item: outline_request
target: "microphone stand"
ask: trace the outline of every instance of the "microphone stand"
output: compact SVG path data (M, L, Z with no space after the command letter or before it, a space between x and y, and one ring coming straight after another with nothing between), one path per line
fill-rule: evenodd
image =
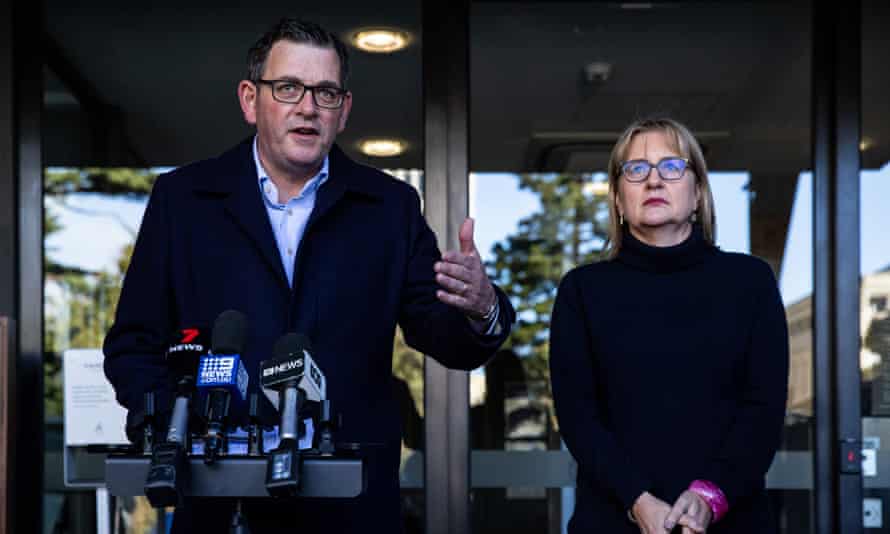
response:
M231 523L230 534L250 534L247 522L247 520L242 511L242 499L238 498L236 501Z

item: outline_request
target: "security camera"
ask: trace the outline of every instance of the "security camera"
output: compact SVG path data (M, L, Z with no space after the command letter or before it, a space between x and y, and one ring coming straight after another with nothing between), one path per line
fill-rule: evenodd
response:
M587 82L599 84L608 81L612 72L612 64L600 61L596 61L587 64L583 68L584 76Z

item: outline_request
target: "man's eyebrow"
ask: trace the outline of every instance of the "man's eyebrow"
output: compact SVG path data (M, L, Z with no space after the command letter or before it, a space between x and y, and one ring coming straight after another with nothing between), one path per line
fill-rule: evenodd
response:
M340 89L339 85L337 82L329 80L323 80L313 86L318 87L329 87L337 89ZM275 79L283 81L295 82L303 85L307 85L304 81L297 77L285 75Z

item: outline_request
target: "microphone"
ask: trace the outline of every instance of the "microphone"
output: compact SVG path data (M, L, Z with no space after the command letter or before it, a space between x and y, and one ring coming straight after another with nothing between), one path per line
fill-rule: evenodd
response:
M200 358L197 382L198 389L207 392L204 401L204 416L207 421L204 445L205 463L210 464L214 463L225 443L231 408L232 397L243 402L246 398L249 378L241 357L245 344L247 321L243 314L234 310L228 310L219 315L213 327L211 353Z
M284 497L297 495L300 483L300 455L299 448L300 426L300 413L305 400L320 402L326 399L326 379L310 355L311 344L306 336L293 333L289 333L280 338L273 347L273 359L261 362L261 387L273 405L277 406L281 414L279 446L270 453L267 469L266 486L271 495Z
M175 506L182 502L182 486L187 475L186 458L189 445L189 422L192 410L191 402L195 387L195 376L199 360L207 351L207 336L206 329L196 328L183 328L176 332L165 356L176 380L176 390L172 412L165 441L154 444L151 451L152 455L144 491L151 504L155 507Z
M189 420L191 413L191 402L195 387L196 374L201 357L206 355L208 351L207 329L199 328L184 328L178 331L178 336L167 350L167 362L178 378L176 386L177 390L166 441L185 445L188 437Z

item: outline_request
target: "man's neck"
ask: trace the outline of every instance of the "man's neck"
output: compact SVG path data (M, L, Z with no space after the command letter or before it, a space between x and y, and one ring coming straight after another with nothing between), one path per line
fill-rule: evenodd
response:
M322 168L323 162L311 168L293 168L286 170L279 169L273 165L263 156L261 148L258 146L258 155L263 168L266 172L269 178L275 185L278 191L278 199L279 203L285 203L290 199L299 195L309 180L316 175Z

